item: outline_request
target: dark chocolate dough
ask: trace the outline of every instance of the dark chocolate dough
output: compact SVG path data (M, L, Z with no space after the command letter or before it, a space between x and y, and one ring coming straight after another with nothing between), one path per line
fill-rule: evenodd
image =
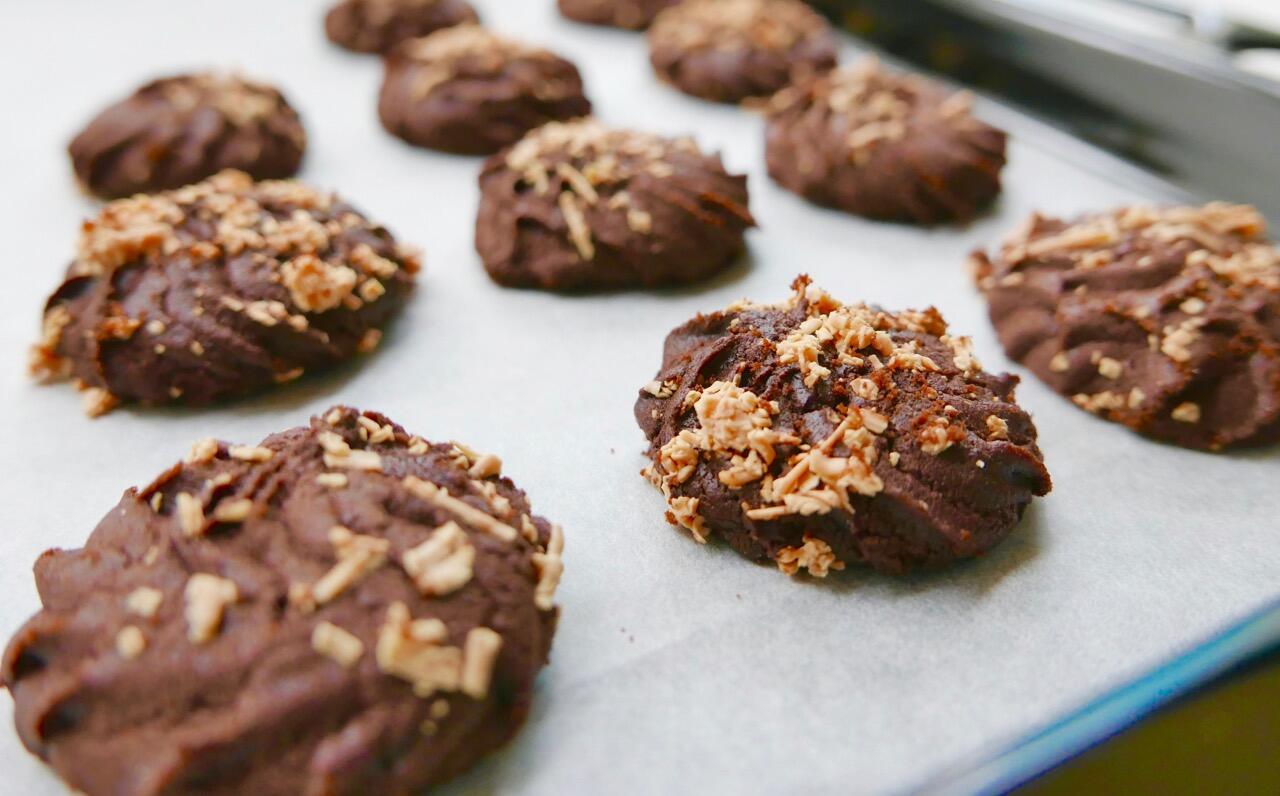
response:
M800 0L686 0L659 14L648 31L651 64L659 77L687 94L714 101L733 102L770 96L787 85L830 70L837 64L836 43L827 20Z
M246 395L375 348L386 325L409 297L418 257L397 244L390 234L336 197L292 181L254 182L242 172L229 171L175 191L115 200L84 225L78 251L62 283L45 304L42 340L32 349L31 371L41 381L74 378L90 415L102 414L121 402L200 405Z
M1005 163L1006 134L972 117L967 93L948 94L940 87L918 76L887 73L870 58L854 66L838 69L783 90L769 104L766 133L766 159L770 176L782 186L815 203L870 218L928 224L971 219L994 200L1001 190L1000 173Z
M535 677L547 659L558 612L551 602L561 569L562 533L531 512L524 494L499 473L500 462L456 444L430 444L410 435L383 416L338 406L305 426L269 436L258 446L199 441L187 457L142 490L129 489L79 550L48 550L34 566L42 607L9 641L0 672L15 701L14 717L21 740L73 788L90 796L370 794L417 793L462 771L512 737L528 715Z
M324 24L327 37L335 44L357 52L374 53L387 53L402 41L428 35L438 30L459 24L479 22L478 16L467 0L340 0L326 15Z
M476 230L476 247L490 276L500 284L554 290L602 289L680 284L701 281L728 267L744 250L744 231L755 224L748 210L747 178L727 173L718 157L703 155L690 139L667 139L639 132L607 129L592 119L550 124L532 132L514 146L488 159L480 176L481 197Z
M654 381L641 390L634 413L650 444L651 466L644 472L667 497L669 522L685 527L701 542L718 536L750 560L773 561L788 575L804 569L818 578L852 563L891 573L938 566L980 554L998 544L1016 525L1032 498L1051 489L1030 416L1014 401L1015 376L988 374L973 356L967 338L953 336L935 309L894 313L860 304L843 304L800 277L789 300L772 306L741 302L721 312L696 317L667 336L662 367Z
M1216 450L1231 446L1264 444L1280 439L1280 250L1266 238L1265 221L1253 207L1215 203L1200 207L1134 207L1067 220L1035 216L993 255L974 254L978 282L989 302L991 319L1009 356L1025 364L1045 383L1086 410L1157 439L1191 448Z
M501 37L476 25L460 25L400 44L387 59L378 112L384 129L414 145L460 154L491 154L519 140L525 133L548 122L573 119L591 113L578 69L570 62L546 50Z
M307 139L297 113L277 89L235 76L207 73L166 78L146 84L129 97L105 109L70 143L69 150L76 176L85 189L106 199L181 187L233 167L258 179L287 178L298 172Z

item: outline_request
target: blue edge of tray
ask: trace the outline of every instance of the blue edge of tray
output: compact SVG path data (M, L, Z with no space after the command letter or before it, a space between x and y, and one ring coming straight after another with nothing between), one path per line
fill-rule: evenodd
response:
M1275 600L1183 654L1163 664L1036 731L968 765L951 769L915 792L922 794L970 794L984 796L1006 793L1116 735L1164 705L1213 681L1216 677L1280 647L1280 600Z

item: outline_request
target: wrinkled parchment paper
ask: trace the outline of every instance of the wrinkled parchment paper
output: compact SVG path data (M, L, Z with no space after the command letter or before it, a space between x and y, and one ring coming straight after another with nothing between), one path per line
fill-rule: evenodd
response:
M249 443L340 401L383 411L416 433L498 453L539 512L565 525L567 537L560 631L529 722L513 745L458 782L451 792L616 793L892 792L909 788L988 744L1017 736L1177 651L1276 593L1280 579L1278 456L1271 452L1214 456L1161 446L1090 417L1027 378L1019 397L1036 418L1056 489L1032 507L1016 534L990 556L943 574L897 579L852 570L823 583L794 581L715 546L700 547L664 523L661 497L638 474L644 442L630 415L635 393L656 372L664 333L699 310L717 309L738 297L778 300L801 270L838 296L903 308L936 304L959 333L971 334L988 370L1009 369L962 264L969 249L996 241L1034 209L1059 213L1176 196L1159 183L988 102L978 112L1015 133L1004 198L992 214L969 227L926 230L868 222L812 207L770 184L763 170L761 120L754 114L689 99L654 82L641 36L568 24L554 13L552 0L491 0L476 3L491 26L551 46L578 61L601 118L617 125L696 135L705 148L722 150L731 169L750 172L753 209L761 223L744 266L709 285L682 291L571 298L501 289L488 282L470 245L479 161L411 149L381 132L374 114L380 63L331 47L321 33L321 4L296 0L222 0L214 5L141 0L20 0L0 4L0 217L7 312L0 316L0 380L4 441L1 632L6 637L38 606L29 566L47 546L78 546L127 485L145 483L206 434ZM77 225L96 205L76 192L62 147L96 109L154 75L207 66L233 67L280 84L303 115L311 140L303 178L335 189L428 254L419 292L379 353L355 366L248 402L204 412L123 410L90 422L69 387L39 388L24 378L25 347L37 334L39 310L72 253ZM35 796L67 792L21 745L11 729L12 701L0 696L0 792Z

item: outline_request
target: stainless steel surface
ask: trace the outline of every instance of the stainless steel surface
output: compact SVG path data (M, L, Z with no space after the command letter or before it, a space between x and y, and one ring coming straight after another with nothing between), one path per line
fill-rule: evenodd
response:
M859 32L900 57L967 81L975 81L1040 116L1156 170L1201 196L1255 203L1273 219L1280 218L1280 141L1274 131L1280 128L1280 81L1240 67L1236 57L1223 43L1256 44L1273 39L1269 28L1242 23L1218 25L1214 36L1203 36L1206 23L1190 24L1189 17L1141 10L1135 19L1131 3L1105 2L1060 3L1026 0L821 0L819 4L853 21ZM1256 50L1246 60L1258 62Z

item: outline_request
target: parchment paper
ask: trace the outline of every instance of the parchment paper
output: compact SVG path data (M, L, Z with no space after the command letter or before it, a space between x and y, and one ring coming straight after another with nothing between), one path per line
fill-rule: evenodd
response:
M38 606L29 567L45 547L78 546L127 485L145 483L206 434L249 443L338 402L379 409L428 439L458 439L498 455L540 512L566 526L561 628L528 725L512 746L457 783L452 793L883 793L907 789L992 742L1017 736L1179 650L1277 593L1280 459L1273 452L1214 456L1157 445L1091 417L1027 377L1019 397L1035 417L1056 488L995 553L942 575L893 579L855 570L817 584L795 581L716 546L700 547L664 523L662 499L641 477L643 440L630 415L635 393L656 372L664 334L697 311L719 308L737 297L777 300L802 270L837 296L901 308L937 304L959 333L972 334L987 369L1020 371L1003 357L962 264L970 248L994 242L1036 208L1057 214L1175 195L1159 183L988 102L979 113L1015 132L1005 194L996 212L967 228L920 229L868 222L812 207L772 185L764 174L760 118L681 96L651 78L642 37L563 22L547 0L477 1L492 26L556 48L582 66L600 116L612 124L695 135L751 177L752 206L761 223L745 266L708 286L683 291L570 298L500 289L487 281L471 245L479 161L414 150L381 132L374 113L380 63L330 47L321 33L321 4L297 1L9 0L0 4L0 234L7 311L0 318L4 442L1 632L6 637ZM335 189L428 253L420 290L379 353L353 367L255 400L204 412L123 410L90 422L70 387L38 388L24 378L25 347L36 337L40 308L72 253L78 222L97 206L75 192L63 146L96 110L153 75L207 66L235 67L280 84L303 114L311 139L303 178ZM38 796L66 791L17 741L8 696L0 698L0 792Z

